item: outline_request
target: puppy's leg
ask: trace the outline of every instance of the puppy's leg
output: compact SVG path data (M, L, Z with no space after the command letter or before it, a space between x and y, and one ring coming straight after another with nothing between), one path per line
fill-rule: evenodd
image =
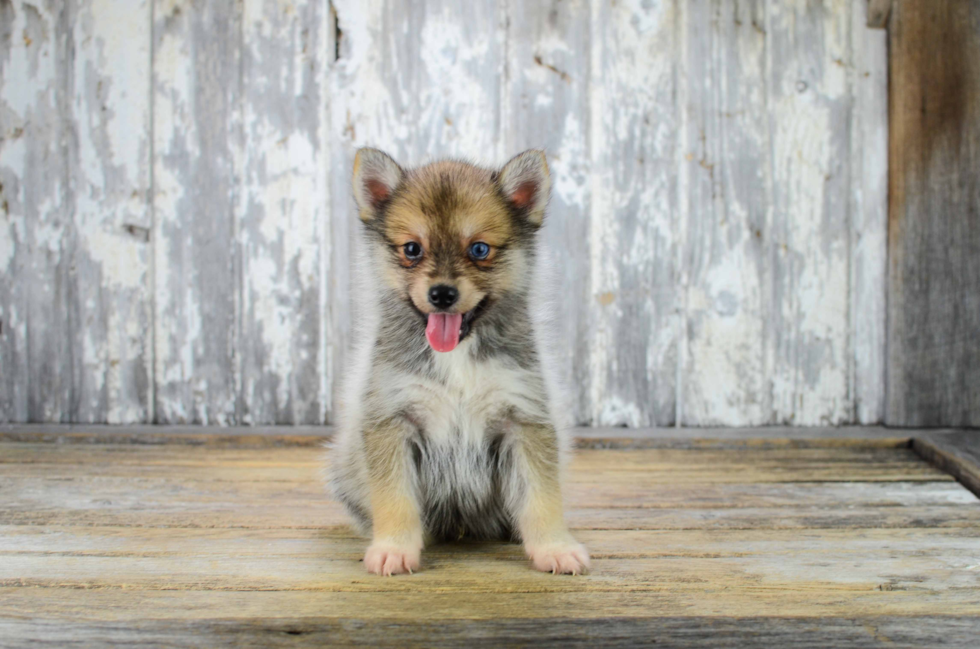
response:
M412 427L401 419L393 418L372 427L364 432L364 445L368 469L369 490L374 538L363 559L368 572L386 576L413 571L420 567L420 556L423 545L423 533L412 468L408 440L413 431Z
M527 554L537 570L559 574L582 574L588 571L590 563L586 549L571 536L565 524L560 486L558 441L556 431L549 426L525 425L519 431L512 452L514 474L510 497L517 526Z

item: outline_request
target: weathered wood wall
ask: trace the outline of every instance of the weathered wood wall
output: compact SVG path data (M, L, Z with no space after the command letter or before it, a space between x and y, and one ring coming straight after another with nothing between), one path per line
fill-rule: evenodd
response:
M980 3L955 0L894 0L890 20L891 81L890 92L890 156L888 358L887 368L888 386L886 422L904 426L980 426Z
M546 147L555 179L552 207L545 235L561 277L560 327L565 375L574 378L578 422L608 425L720 425L873 423L882 420L884 403L887 117L885 32L866 29L865 2L844 0L568 0L535 3L500 0L401 2L295 0L0 0L0 421L317 423L330 420L350 332L348 301L350 242L354 234L348 170L356 147L378 145L408 164L451 154L495 163L526 147Z

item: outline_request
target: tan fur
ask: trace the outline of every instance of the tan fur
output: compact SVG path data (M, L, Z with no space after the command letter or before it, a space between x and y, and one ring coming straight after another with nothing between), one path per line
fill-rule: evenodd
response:
M488 279L479 269L492 267L499 250L511 242L513 234L506 207L494 192L488 171L455 161L444 161L432 164L411 174L402 191L395 195L388 208L384 226L385 238L395 246L401 246L410 241L416 241L427 251L432 250L436 237L452 240L459 255L449 264L436 265L436 256L426 255L409 278L397 272L385 273L385 280L394 288L405 286L416 307L424 313L433 310L427 301L428 290L437 284L455 283L463 299L451 310L463 313L474 308L489 292ZM456 207L442 220L434 220L432 206L440 200L439 191L448 178L455 192ZM480 241L491 245L491 253L487 260L473 262L465 257L470 244ZM493 290L508 290L513 284L513 278L509 272L495 274ZM402 254L401 265L407 267L411 264Z

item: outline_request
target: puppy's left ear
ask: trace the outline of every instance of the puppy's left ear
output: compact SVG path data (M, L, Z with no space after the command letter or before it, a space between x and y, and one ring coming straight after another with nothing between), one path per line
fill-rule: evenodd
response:
M511 159L499 173L498 182L505 197L533 226L538 227L542 224L545 210L550 196L550 173L544 152L539 150L527 150Z

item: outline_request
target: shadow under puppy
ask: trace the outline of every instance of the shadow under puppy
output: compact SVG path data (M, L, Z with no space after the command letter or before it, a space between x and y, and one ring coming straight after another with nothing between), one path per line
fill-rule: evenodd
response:
M344 387L338 436L331 462L332 486L362 532L374 535L363 562L371 573L390 575L417 570L424 542L461 539L520 539L536 570L579 575L589 568L588 552L569 533L563 517L560 474L562 448L543 367L543 346L533 318L536 234L542 224L550 190L550 174L542 152L524 151L496 172L458 161L443 161L407 171L379 149L361 149L354 160L353 189L366 236L356 328L361 339Z

